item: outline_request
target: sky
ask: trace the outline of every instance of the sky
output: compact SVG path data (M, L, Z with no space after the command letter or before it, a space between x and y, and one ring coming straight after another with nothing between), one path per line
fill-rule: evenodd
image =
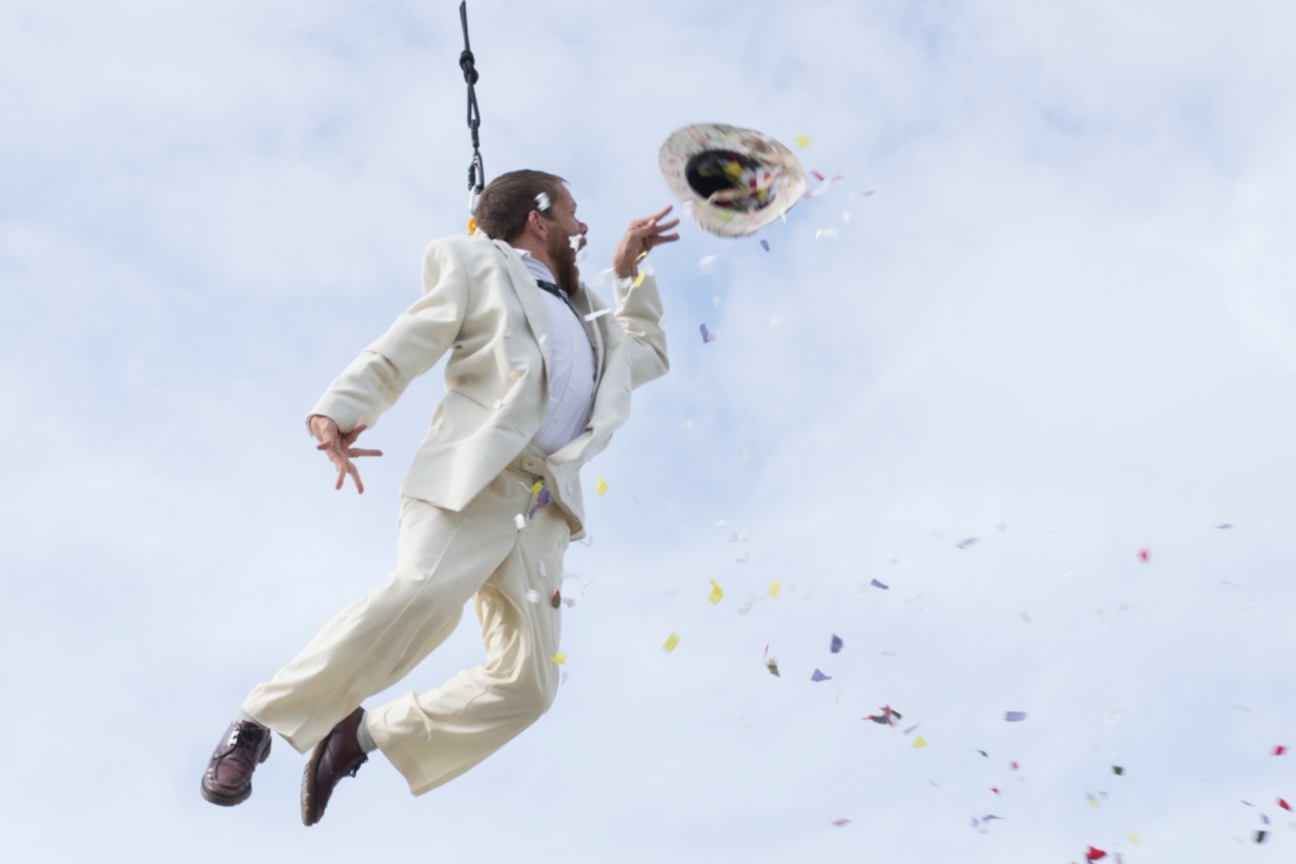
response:
M1296 752L1296 689L1292 685L1296 501L1296 203L1295 7L1263 2L851 2L469 3L487 176L529 166L564 175L591 231L586 277L595 290L625 225L672 202L655 154L674 129L714 121L759 129L793 146L805 169L844 177L752 238L717 239L692 224L651 258L664 299L672 372L636 393L631 420L584 473L590 538L566 557L563 685L548 715L472 772L418 799L381 756L339 786L322 824L304 830L296 803L304 759L279 741L242 806L213 808L197 792L211 749L249 689L290 659L337 609L383 581L394 560L399 483L444 386L437 366L360 440L387 454L360 465L367 492L339 491L302 422L326 384L417 297L426 242L465 230L469 150L456 2L59 2L0 1L0 378L8 419L1 425L0 638L6 782L0 785L0 853L6 861L330 862L406 857L545 862L1082 862L1091 846L1122 862L1290 861L1296 853ZM470 614L454 636L387 696L432 688L482 655ZM894 728L865 720L886 705L902 714Z

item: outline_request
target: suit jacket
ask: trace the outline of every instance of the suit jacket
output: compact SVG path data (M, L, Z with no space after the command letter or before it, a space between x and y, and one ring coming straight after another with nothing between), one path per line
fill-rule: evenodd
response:
M540 427L548 401L549 324L546 306L519 253L507 244L478 233L433 241L426 249L423 265L423 295L333 381L310 413L330 417L344 433L363 423L372 428L413 379L431 368L448 351L445 396L437 406L401 487L402 493L451 510L461 510L523 451ZM551 476L550 493L567 518L575 540L583 536L584 511L579 476L581 466L601 451L630 414L631 390L668 371L661 301L654 279L647 275L636 289L615 288L616 311L583 323L594 347L597 379L591 419L581 435L545 460ZM582 316L608 307L582 284L570 301Z

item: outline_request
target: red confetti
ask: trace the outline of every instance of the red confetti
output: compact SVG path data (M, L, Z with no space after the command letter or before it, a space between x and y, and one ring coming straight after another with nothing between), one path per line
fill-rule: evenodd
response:
M1096 861L1106 857L1107 853L1094 847L1090 846L1086 854L1086 860L1090 862Z
M1016 760L1009 763L1010 769L1015 771L1019 769L1019 764Z
M1290 812L1292 809L1290 805L1281 797L1278 800L1278 804L1281 808Z
M1283 745L1277 745L1274 749L1272 755L1279 756L1285 753L1287 748Z
M851 820L846 818L840 818L833 821L832 824L836 827L843 827L846 825L851 823Z
M999 795L1000 793L999 789L996 787L990 787L990 789L994 794Z
M1138 554L1141 561L1145 563L1149 561L1150 555L1149 550L1145 549L1141 549Z

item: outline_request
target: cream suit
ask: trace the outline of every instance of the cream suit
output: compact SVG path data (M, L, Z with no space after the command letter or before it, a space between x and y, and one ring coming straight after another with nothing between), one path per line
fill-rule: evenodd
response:
M305 753L366 698L398 682L452 632L471 598L482 627L487 660L431 691L412 692L365 712L370 735L419 795L475 766L545 712L556 694L560 609L549 601L561 585L562 560L569 541L585 535L579 470L629 417L631 389L666 373L668 366L659 293L651 275L634 288L615 287L616 311L585 322L583 317L607 307L583 285L571 298L594 348L597 380L591 418L583 434L544 460L520 456L540 427L548 400L549 325L544 301L519 254L505 243L478 234L433 241L424 255L423 296L341 373L310 412L332 418L344 433L363 423L371 429L411 381L448 353L445 393L403 482L397 562L386 583L345 607L286 667L254 688L242 709ZM533 489L542 480L553 502L541 508Z

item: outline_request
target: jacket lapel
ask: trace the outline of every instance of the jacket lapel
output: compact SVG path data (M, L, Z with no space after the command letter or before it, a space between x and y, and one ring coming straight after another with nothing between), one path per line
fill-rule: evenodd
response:
M548 315L543 299L539 294L540 289L535 284L520 256L505 241L492 241L502 255L516 295L531 328L538 342L546 368L550 365L551 361Z

